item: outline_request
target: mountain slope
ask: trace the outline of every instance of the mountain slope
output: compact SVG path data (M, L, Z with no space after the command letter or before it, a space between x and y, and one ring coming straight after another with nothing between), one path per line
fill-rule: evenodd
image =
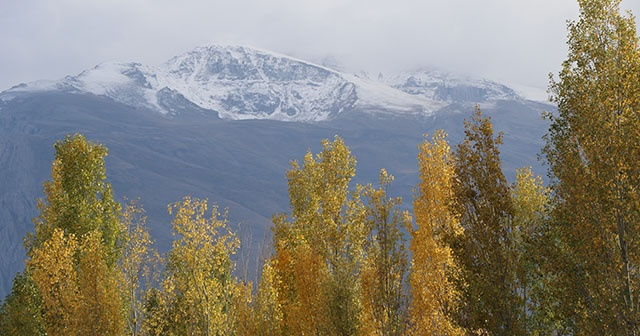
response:
M5 241L0 247L0 298L7 294L15 273L23 268L24 254L21 237L32 228L31 220L37 213L35 202L42 194L42 183L49 178L54 142L69 133L81 132L89 139L108 146L107 173L117 197L139 198L147 211L152 232L162 252L171 245L170 218L166 211L167 204L178 201L185 195L207 198L229 209L230 221L243 227L241 234L254 266L261 244L268 233L272 214L288 211L286 171L291 160L301 160L307 150L320 151L320 139L341 135L358 160L356 183L376 182L380 168L385 168L397 177L389 192L404 197L406 207L410 207L413 187L417 184L417 146L425 133L432 134L435 129L446 129L453 145L463 138L462 120L471 114L476 102L492 118L496 131L505 131L505 144L502 149L506 172L510 177L518 166L533 165L538 174L543 172L536 160L547 125L539 116L541 110L552 110L553 106L524 100L502 86L492 91L498 83L454 79L428 81L429 74L409 86L408 76L399 75L394 79L372 80L347 74L275 54L246 48L207 46L177 57L160 66L152 67L134 63L108 63L60 81L25 84L0 93L0 160L0 231ZM473 95L455 91L463 86L472 87ZM444 92L453 87L446 95L432 95L428 92ZM282 111L286 106L293 109L290 115Z

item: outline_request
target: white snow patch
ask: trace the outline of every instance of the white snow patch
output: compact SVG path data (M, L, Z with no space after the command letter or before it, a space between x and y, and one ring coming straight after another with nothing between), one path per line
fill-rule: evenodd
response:
M509 84L509 87L513 88L517 93L525 99L540 102L549 103L549 94L545 88L536 87L524 85L516 84Z
M131 64L115 63L103 63L90 70L84 71L73 80L75 86L84 91L98 95L107 95L116 89L125 85L133 85L132 80L122 73L131 67Z
M59 84L62 80L40 80L27 83L23 83L12 87L4 92L27 92L48 91L55 90L59 88Z
M365 111L368 109L386 109L405 114L424 114L429 115L446 105L444 102L439 102L425 98L426 97L406 93L388 86L382 83L360 78L352 75L345 75L345 77L355 84L357 88L358 100L357 105Z

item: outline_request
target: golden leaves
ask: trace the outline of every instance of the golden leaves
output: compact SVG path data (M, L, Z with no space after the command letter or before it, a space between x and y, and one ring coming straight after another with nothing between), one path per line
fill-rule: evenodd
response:
M420 180L413 203L416 228L410 231L411 235L410 248L413 256L410 276L411 292L413 299L409 311L413 335L434 335L438 334L455 335L464 333L449 313L456 311L460 294L450 276L457 274L458 270L446 238L460 233L458 218L450 207L453 195L454 168L450 148L446 140L446 134L442 131L437 131L430 142L426 140L420 145L418 157L420 173Z
M178 333L205 335L232 334L236 327L235 313L241 298L246 298L245 289L234 281L232 274L234 267L231 256L239 246L239 240L227 227L226 214L221 216L216 205L209 210L208 201L187 196L182 201L169 205L169 212L175 216L172 222L174 235L180 237L173 244L168 258L167 273L162 283L163 292L159 298L161 307L164 311L168 320L164 325Z

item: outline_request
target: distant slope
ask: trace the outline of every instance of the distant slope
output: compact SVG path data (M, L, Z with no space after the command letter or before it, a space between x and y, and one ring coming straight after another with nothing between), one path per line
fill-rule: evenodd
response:
M338 78L354 85L357 100L327 99L326 106L349 106L340 112L307 113L307 102L302 102L296 115L309 117L279 120L232 118L192 100L188 93L199 88L194 82L184 87L153 84L149 72L140 76L122 69L144 69L139 65L112 68L101 76L85 74L55 82L28 84L0 93L0 202L0 233L5 241L0 246L0 297L6 296L15 273L23 268L24 254L21 237L32 229L31 219L37 214L36 199L42 196L42 183L49 178L54 142L69 133L82 132L88 139L105 144L110 150L106 159L108 179L112 182L117 197L140 198L149 216L149 224L161 250L166 251L172 238L166 204L180 200L185 195L207 198L229 209L231 224L241 223L250 234L241 234L255 259L263 239L268 233L272 214L288 211L287 182L285 176L290 160L300 160L309 148L316 154L320 149L320 140L337 134L343 137L358 160L356 183L376 182L379 168L386 168L397 177L389 193L405 197L405 207L410 207L413 187L417 184L417 146L425 134L441 128L449 132L452 144L463 138L462 120L472 114L475 102L492 117L496 131L505 131L505 144L502 149L506 173L512 177L515 168L531 164L538 173L544 172L536 160L547 125L539 116L542 110L552 110L553 106L524 100L501 87L507 94L482 93L482 83L476 84L485 100L477 101L479 96L451 93L439 98L426 95L427 85L415 97L398 89L409 91L404 85L367 80L320 67L312 71L303 70L309 65L301 61L294 66L269 67L284 73L265 74L265 85L278 87L295 78L290 85L314 85L322 80L312 76L307 81L303 74ZM255 89L244 79L227 88L219 87L220 92L239 90L244 106L256 106L251 90ZM212 86L203 91L214 92L218 87L214 80L219 73L226 74L229 70L223 67L200 79ZM143 99L149 91L166 100L158 103L165 111ZM458 87L446 81L440 81L439 87ZM268 109L256 108L255 112L268 113ZM323 113L328 113L318 121L310 122ZM275 65L289 63L272 60ZM365 97L361 92L368 92L372 97Z

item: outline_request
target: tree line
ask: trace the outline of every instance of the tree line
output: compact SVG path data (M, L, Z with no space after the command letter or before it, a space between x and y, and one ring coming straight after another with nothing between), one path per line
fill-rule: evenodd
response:
M401 210L402 200L386 193L394 177L382 168L377 184L353 185L357 162L341 137L323 140L320 153L308 153L287 172L291 212L273 215L273 252L266 259L256 285L241 280L235 273L235 259L241 241L228 225L225 212L206 200L188 197L168 206L175 238L167 255L159 256L146 228L144 210L135 202L116 203L103 164L108 149L77 134L56 142L50 182L44 183L44 198L38 202L39 215L34 220L34 231L24 238L28 257L24 272L18 274L0 310L0 335L592 335L639 335L640 329L640 56L634 16L620 11L620 0L579 0L580 19L569 23L568 56L557 78L551 78L550 92L559 112L547 115L551 123L541 155L548 166L549 186L525 167L517 171L515 181L509 183L503 174L500 153L502 138L478 107L464 125L465 139L451 149L445 131L437 131L418 146L419 184L415 187L412 213Z

